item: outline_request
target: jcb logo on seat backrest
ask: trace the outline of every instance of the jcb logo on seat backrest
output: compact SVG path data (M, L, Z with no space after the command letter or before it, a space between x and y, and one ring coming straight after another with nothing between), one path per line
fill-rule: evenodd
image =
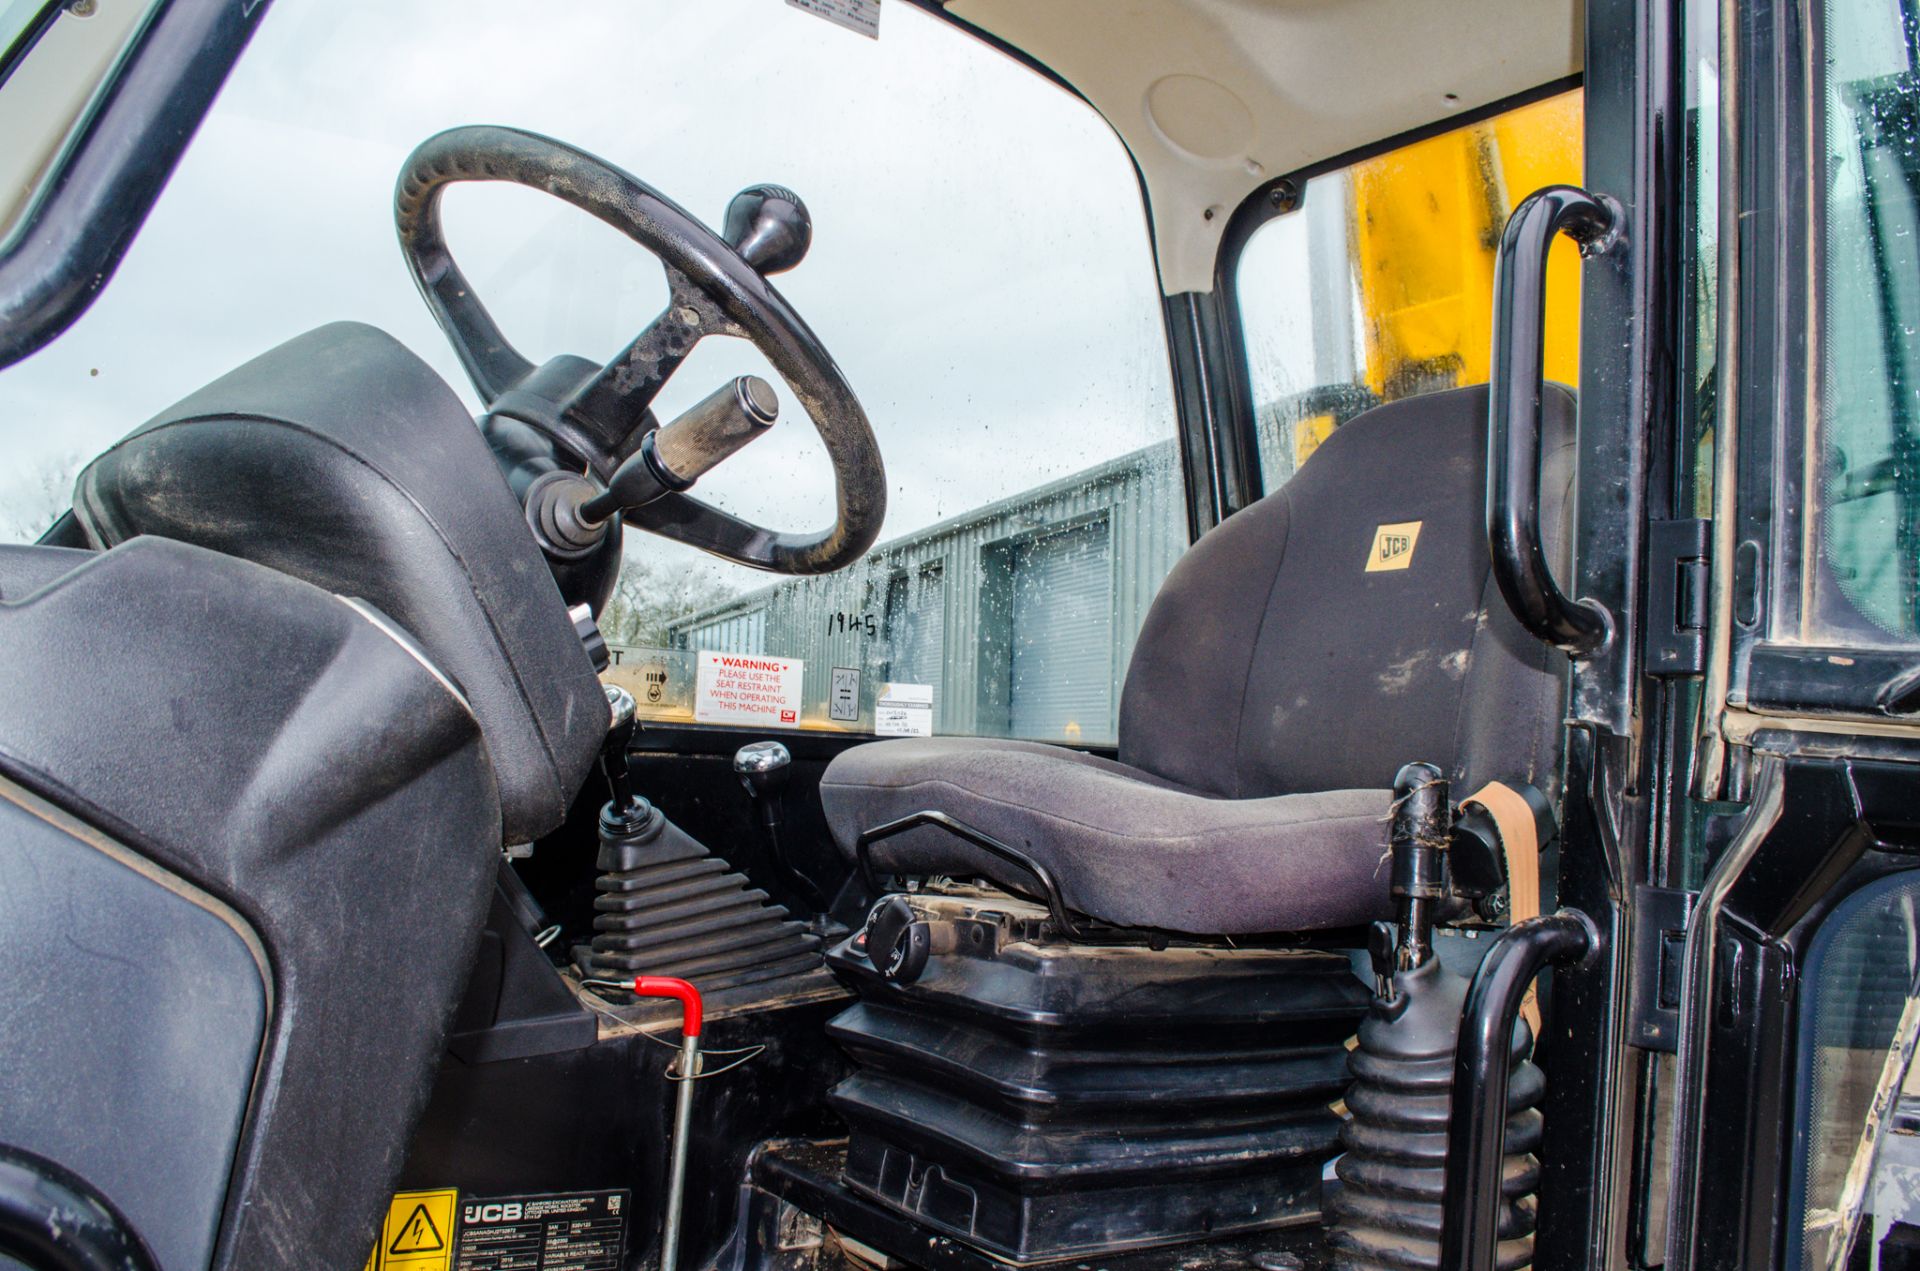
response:
M1423 522L1415 521L1377 526L1369 551L1365 571L1374 572L1405 570L1411 566L1416 545Z

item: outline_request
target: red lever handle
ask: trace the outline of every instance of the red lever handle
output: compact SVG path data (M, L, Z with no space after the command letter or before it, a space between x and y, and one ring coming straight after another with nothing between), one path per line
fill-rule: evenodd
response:
M690 982L678 978L642 975L633 980L633 992L639 997L671 998L679 1001L683 1009L683 1035L690 1038L700 1036L703 1022L703 1002L699 992Z

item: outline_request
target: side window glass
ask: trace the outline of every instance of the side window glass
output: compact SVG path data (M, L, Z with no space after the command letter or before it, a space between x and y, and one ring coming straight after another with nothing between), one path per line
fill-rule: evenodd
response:
M1499 237L1515 204L1540 186L1582 178L1582 97L1573 90L1313 178L1306 183L1299 208L1266 224L1251 237L1238 261L1235 284L1255 405L1263 480L1267 491L1278 489L1333 429L1369 406L1417 394L1487 381L1494 259ZM1571 242L1555 246L1548 283L1547 376L1554 381L1578 384L1579 261Z
M1823 141L1826 179L1818 258L1821 278L1820 401L1812 444L1821 475L1815 491L1812 598L1805 636L1818 643L1909 644L1920 638L1920 339L1920 82L1916 80L1916 15L1912 5L1893 0L1830 0L1827 10Z
M1831 1267L1892 1267L1920 1238L1920 1205L1915 1205L1915 1182L1920 1179L1920 1151L1913 1146L1920 1126L1920 1075L1913 1062L1920 1017L1920 920L1920 885L1911 874L1899 874L1868 885L1844 901L1823 923L1808 954L1805 999L1799 1010L1799 1079L1804 1095L1797 1108L1786 1265L1808 1271Z

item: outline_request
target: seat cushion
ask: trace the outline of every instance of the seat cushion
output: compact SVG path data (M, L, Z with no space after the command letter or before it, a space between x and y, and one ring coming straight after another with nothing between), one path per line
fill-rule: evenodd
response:
M1348 926L1388 915L1391 911L1385 848L1389 790L1352 789L1237 800L1215 797L1113 761L1042 743L968 738L915 738L872 743L845 751L829 766L820 790L836 842L850 857L861 832L922 810L940 810L1031 856L1054 873L1071 908L1111 923L1201 934L1246 934ZM1037 887L1027 875L935 827L921 827L874 846L876 870L980 876L1032 896Z

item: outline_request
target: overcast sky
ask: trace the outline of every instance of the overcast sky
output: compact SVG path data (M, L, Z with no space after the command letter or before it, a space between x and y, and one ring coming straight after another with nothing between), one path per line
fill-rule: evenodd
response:
M569 0L565 5L483 0L278 0L110 287L85 318L50 348L0 375L0 509L25 505L41 470L93 453L175 399L281 340L329 320L356 318L390 330L477 404L403 267L392 228L392 182L410 148L442 127L489 121L552 134L624 167L716 226L732 193L759 180L786 183L806 199L816 225L812 254L776 282L834 354L874 421L892 486L888 538L1173 434L1165 348L1141 199L1123 147L1090 108L1030 72L908 6L886 4L877 43L772 0ZM525 189L465 187L447 197L448 235L468 274L523 353L612 355L659 310L666 290L653 258L588 216ZM784 424L702 484L706 498L785 530L819 528L833 511L824 454L787 393ZM659 402L664 417L697 400L728 376L766 366L739 341L708 341L685 366Z

